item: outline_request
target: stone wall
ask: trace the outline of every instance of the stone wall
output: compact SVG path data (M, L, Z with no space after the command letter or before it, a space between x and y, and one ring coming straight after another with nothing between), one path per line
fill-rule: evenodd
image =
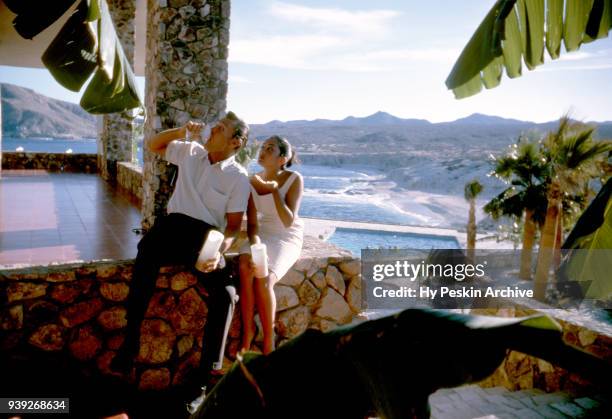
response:
M103 179L112 181L116 180L118 167L116 163L124 161L132 162L134 125L133 120L134 112L131 110L120 113L116 113L102 116L102 124L98 140L101 144L98 160L98 166ZM107 0L109 10L115 26L117 34L129 63L133 66L134 62L135 24L136 0Z
M2 176L2 163L3 159L2 142L2 89L0 89L0 179Z
M124 303L129 290L133 261L105 261L38 267L0 268L0 354L4 357L45 356L70 357L91 374L110 374L108 365L122 343L126 323ZM157 281L157 288L147 312L135 378L139 388L157 390L180 384L198 364L202 345L202 333L207 311L206 291L197 281L194 275L181 267L163 267ZM308 237L303 256L275 288L277 300L277 332L279 345L309 328L326 331L357 319L362 308L360 261L327 244ZM479 384L483 387L503 386L511 390L539 388L547 392L568 391L577 394L592 392L592 386L581 377L540 359L511 351L494 374ZM559 310L551 314L562 324L564 341L609 362L612 358L612 333L587 322L575 312ZM226 351L225 368L235 359L240 339L240 311L239 306L234 316ZM509 317L533 315L535 311L523 308L479 310L475 314ZM261 330L254 343L261 345Z
M138 202L142 202L142 181L143 179L142 168L136 164L125 162L121 162L117 164L117 186L124 191L136 198Z
M145 105L148 116L144 128L144 137L149 138L160 131L181 126L191 119L210 123L220 118L226 107L228 67L227 59L228 55L230 16L230 0L148 0L147 8L146 89ZM164 213L171 191L170 182L174 169L146 148L144 154L143 211L143 228L151 227L156 216Z
M493 387L502 386L513 391L536 388L543 390L548 393L560 391L566 391L573 394L598 393L591 384L580 376L548 362L516 351L509 351L502 365L489 377L478 385L485 387ZM598 358L612 362L612 326L608 324L604 325L593 320L578 311L555 309L538 311L530 308L518 306L514 308L472 310L474 314L502 317L520 317L538 314L548 314L561 324L564 342Z
M88 173L97 173L97 156L94 154L76 154L54 153L16 152L2 152L2 167L5 169L29 169L46 170L54 172L58 171Z
M109 363L122 343L126 317L125 302L129 288L133 265L132 261L114 261L0 270L0 352L5 356L68 355L90 372L110 374ZM163 267L157 281L157 287L143 324L140 354L137 364L137 384L142 389L162 389L181 383L189 372L198 364L202 345L202 334L207 312L206 292L193 274L179 267ZM342 252L336 252L329 256L321 256L321 249L331 249L324 242L318 250L310 248L275 288L277 299L277 329L279 345L309 328L327 330L354 320L361 308L360 262ZM226 366L235 359L240 337L240 314L238 309L234 316L226 351ZM261 332L255 343L261 343Z

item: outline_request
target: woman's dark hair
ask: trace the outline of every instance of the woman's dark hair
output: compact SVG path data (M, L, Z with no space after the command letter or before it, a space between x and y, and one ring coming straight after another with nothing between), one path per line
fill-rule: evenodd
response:
M294 150L289 142L286 138L276 135L269 137L268 140L273 140L276 142L280 152L280 157L287 156L289 161L281 168L291 167L293 163L299 163L299 161Z

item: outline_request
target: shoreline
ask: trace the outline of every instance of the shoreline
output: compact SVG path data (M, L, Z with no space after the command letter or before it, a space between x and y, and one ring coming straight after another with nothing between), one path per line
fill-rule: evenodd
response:
M332 195L342 195L353 198L358 199L362 196L371 202L374 194L380 206L406 215L415 219L415 224L429 227L456 228L466 229L469 205L463 196L418 190L406 189L393 180L389 179L387 173L379 169L357 164L344 164L335 166L320 164L308 164L309 167L321 167L352 171L368 177L362 180L352 180L352 184L363 182L370 188L363 188L363 193L351 193L341 192ZM487 199L477 199L476 223L481 221L487 217L482 210L482 206L486 203ZM299 171L299 165L295 168Z

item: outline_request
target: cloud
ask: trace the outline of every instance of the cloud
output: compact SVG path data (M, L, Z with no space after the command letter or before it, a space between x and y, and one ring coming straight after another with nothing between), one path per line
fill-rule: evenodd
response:
M606 70L612 68L612 63L611 59L612 53L612 49L603 49L601 50L588 52L580 51L566 53L557 60L551 61L548 67L540 69L542 71L554 72L565 71L598 70Z
M378 50L373 48L369 51L363 51L363 44L353 42L342 37L307 35L302 36L281 36L244 40L235 40L230 46L229 61L237 63L256 64L282 68L308 70L330 70L356 72L375 72L388 71L400 68L406 68L417 62L452 64L458 55L459 50L438 48L418 49L394 49Z
M231 83L241 83L248 84L252 83L252 81L245 77L236 75L231 75L228 77L228 81Z
M612 63L602 63L604 64L581 65L570 66L556 67L541 67L543 68L538 67L537 70L544 72L574 71L597 70L605 70L612 69Z
M281 2L274 2L268 12L278 18L289 21L300 23L324 30L328 32L349 32L354 34L367 35L382 35L386 33L389 24L391 20L401 15L400 11L384 10L353 11L337 8L317 8Z
M236 63L254 64L289 69L358 72L379 72L408 67L416 62L422 62L452 64L460 50L440 48L409 48L399 45L388 30L393 20L402 13L391 10L352 10L336 8L317 8L282 2L274 2L266 12L273 17L290 23L291 33L283 32L283 25L279 25L277 35L251 34L249 38L235 39L230 44L229 61Z
M582 51L577 51L573 52L567 53L559 57L559 61L576 61L588 59L595 57L595 54Z
M239 63L258 64L284 68L303 69L315 69L319 67L313 61L318 61L326 54L331 54L337 48L346 47L346 41L339 37L316 35L301 35L293 36L281 36L263 37L255 39L237 39L230 44L229 61Z
M377 71L392 70L400 68L407 68L416 63L429 63L446 64L451 65L456 59L460 51L452 48L433 48L415 49L401 48L399 49L390 49L378 51L348 53L339 55L336 60L332 60L332 64L339 68L343 68L348 69L352 68L361 69L357 71Z

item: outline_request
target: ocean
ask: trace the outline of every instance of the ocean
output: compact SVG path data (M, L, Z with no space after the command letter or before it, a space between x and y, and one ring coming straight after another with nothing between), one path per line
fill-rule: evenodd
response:
M69 149L76 153L97 153L96 139L78 139L72 140L66 139L44 138L27 138L23 139L19 138L2 137L2 151L15 151L19 147L23 147L24 151L29 152L43 152L62 153Z

